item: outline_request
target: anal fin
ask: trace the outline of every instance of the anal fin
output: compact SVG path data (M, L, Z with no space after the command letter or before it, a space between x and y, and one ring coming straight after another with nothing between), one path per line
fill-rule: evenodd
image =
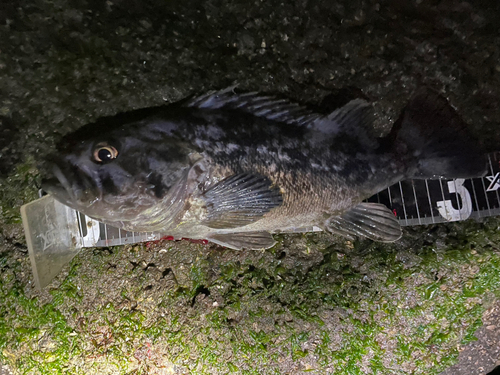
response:
M401 228L398 221L392 212L385 205L374 203L361 203L339 216L330 217L325 224L325 229L332 233L341 235L350 238L357 236L365 237L380 242L393 242L397 240L401 237Z
M208 238L210 241L229 248L237 250L247 249L248 250L257 250L270 248L276 244L276 242L270 233L266 232L242 232L240 233L216 234L211 234Z

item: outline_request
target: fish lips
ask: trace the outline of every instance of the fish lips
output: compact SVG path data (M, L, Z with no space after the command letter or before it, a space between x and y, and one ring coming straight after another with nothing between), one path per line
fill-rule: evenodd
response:
M89 207L99 200L100 194L92 184L91 178L80 171L78 171L74 168L61 166L53 162L48 162L43 168L48 172L42 179L41 188L46 192L64 204L78 210Z

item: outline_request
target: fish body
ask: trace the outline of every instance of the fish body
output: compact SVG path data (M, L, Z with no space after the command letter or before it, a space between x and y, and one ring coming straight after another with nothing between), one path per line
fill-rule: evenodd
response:
M97 220L131 231L157 231L179 238L206 239L234 249L255 249L271 247L275 243L270 233L305 230L314 226L349 237L362 236L381 241L395 241L401 236L401 229L392 212L384 206L361 201L407 177L481 175L485 169L484 157L471 142L462 124L454 122L443 130L442 121L451 111L445 102L423 95L417 96L388 137L378 140L372 133L370 104L358 98L328 115L318 114L288 100L251 93L238 94L228 89L165 106L135 111L99 120L65 137L54 154L48 157L45 169L48 173L42 187L63 203ZM469 144L471 152L465 159L463 152L457 152L457 144ZM455 163L461 164L461 171L456 170Z

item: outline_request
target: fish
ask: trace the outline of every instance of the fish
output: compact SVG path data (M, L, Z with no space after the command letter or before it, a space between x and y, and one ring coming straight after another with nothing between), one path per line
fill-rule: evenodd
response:
M395 242L403 232L395 216L385 205L365 202L367 198L403 179L477 177L486 174L486 157L470 134L465 124L444 97L427 89L418 91L410 100L387 136L377 137L373 127L374 117L371 104L363 98L355 99L329 113L322 113L288 99L256 92L239 92L233 87L181 100L172 104L135 110L99 119L63 137L53 152L45 158L40 169L43 176L42 189L64 204L94 219L125 230L139 232L158 232L177 238L204 239L231 249L267 249L275 245L274 233L307 231L314 227L351 239L358 237L384 242Z

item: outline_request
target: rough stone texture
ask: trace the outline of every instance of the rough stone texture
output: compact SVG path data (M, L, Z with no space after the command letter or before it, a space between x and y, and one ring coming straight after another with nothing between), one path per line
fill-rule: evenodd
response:
M497 302L484 313L483 318L483 326L476 331L475 335L478 340L460 348L460 354L458 358L458 363L440 374L443 375L460 375L464 374L477 375L486 375L496 367L500 365L500 303Z

